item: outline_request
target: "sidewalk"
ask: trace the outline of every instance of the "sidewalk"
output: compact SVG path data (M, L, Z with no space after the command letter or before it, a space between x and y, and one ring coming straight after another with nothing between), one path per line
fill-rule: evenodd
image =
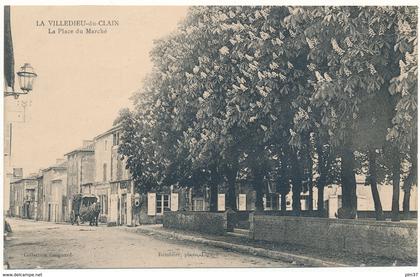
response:
M300 266L311 267L335 267L356 266L360 266L360 263L357 264L353 263L349 264L334 260L329 258L323 259L308 255L299 254L298 251L289 251L285 252L274 245L265 243L252 241L246 238L233 236L230 235L222 236L199 234L182 230L164 229L162 225L142 225L135 227L120 226L116 227L126 231L148 235L162 239L185 241L207 245L241 253L274 259L292 263Z

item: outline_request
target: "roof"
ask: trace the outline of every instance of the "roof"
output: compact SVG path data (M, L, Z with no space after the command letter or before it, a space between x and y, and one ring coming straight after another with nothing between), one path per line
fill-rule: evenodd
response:
M94 152L94 146L93 141L92 143L86 146L83 146L73 150L63 155L66 156L71 155L75 153L82 152Z
M67 169L67 161L62 162L57 164L55 164L47 168L42 170L43 172L48 171L54 169Z
M31 181L37 180L37 176L30 176L26 177L9 182L12 184L13 183L18 183L26 181L30 181L33 180Z
M114 126L113 127L105 132L98 135L94 138L95 141L101 138L114 132L118 130L121 130L123 125L119 124Z

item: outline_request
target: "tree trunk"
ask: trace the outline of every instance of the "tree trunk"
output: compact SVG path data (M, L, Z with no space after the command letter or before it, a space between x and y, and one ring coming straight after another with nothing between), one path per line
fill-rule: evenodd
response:
M309 193L308 197L309 205L308 207L309 211L313 211L313 169L312 171L313 163L311 153L309 148L308 150L308 176L308 187Z
M410 205L411 189L412 185L416 182L417 166L417 149L416 145L411 148L410 154L411 166L410 171L407 177L404 181L404 185L403 187L404 191L403 204L403 218L406 219L410 219Z
M318 179L317 186L318 193L317 202L318 206L317 210L323 212L324 210L324 188L326 184L326 175L324 161L324 157L322 149L317 148L318 154L318 170L320 175Z
M236 179L238 170L238 166L232 165L227 167L226 176L228 185L227 192L227 200L226 207L227 207L235 211L237 210L236 199Z
M309 194L308 198L309 204L308 209L309 211L313 211L313 186L311 180L309 183Z
M253 171L254 178L253 182L254 186L254 189L256 193L255 205L256 211L264 211L263 196L263 179L264 177L262 173L261 169L254 168Z
M280 163L281 161L279 175L277 181L277 190L280 194L281 195L280 202L281 200L280 207L281 211L286 211L286 195L289 193L290 189L288 172L287 163L287 155L286 153L282 153L281 156Z
M391 220L394 221L400 221L399 210L400 185L400 155L399 151L397 147L393 146L392 154L393 152L393 154L391 158L393 159L392 164L392 183L393 187L392 204L392 215Z
M279 195L280 197L279 193L275 193L274 195L275 195L273 202L274 204L273 209L276 210L280 210Z
M294 215L300 215L301 209L301 200L300 202L302 187L302 174L301 165L296 152L292 151L291 155L292 167L292 177L291 175L292 183L292 193L293 191L292 200L292 208Z
M406 220L410 219L410 204L411 190L404 190L403 205L403 219L407 219Z
M368 151L369 173L369 181L371 188L372 195L374 203L375 210L376 220L385 220L379 195L377 185L377 176L376 157L376 153L374 149L369 149Z
M324 185L321 186L320 182L319 181L318 188L318 194L317 201L318 205L317 209L320 217L324 212Z
M307 132L304 136L305 153L307 172L307 176L304 177L307 178L308 199L308 209L309 211L313 211L313 169L312 171L313 166L313 162L311 152L312 147L311 146L311 142L310 138L311 136L310 132Z
M318 136L317 139L317 144L316 149L318 157L318 167L319 177L317 183L318 194L317 197L318 210L319 216L323 216L325 207L324 206L324 188L326 185L327 181L327 177L331 158L329 153L327 157L323 149L323 145L320 140Z
M210 183L210 212L217 212L218 208L217 202L218 198L218 176L217 167L215 166L211 166L210 168L211 172Z
M255 188L256 194L256 198L255 203L256 211L264 211L263 196L262 189L262 182L260 182L261 184L257 184L257 186Z
M352 219L356 218L357 210L356 182L355 176L354 163L354 154L351 148L346 145L343 149L341 157L341 172L342 194L342 207L341 212L338 213L339 218L345 218Z
M217 203L218 189L217 184L213 183L211 183L210 186L210 212L217 212Z
M281 211L286 211L286 195L285 193L281 193Z

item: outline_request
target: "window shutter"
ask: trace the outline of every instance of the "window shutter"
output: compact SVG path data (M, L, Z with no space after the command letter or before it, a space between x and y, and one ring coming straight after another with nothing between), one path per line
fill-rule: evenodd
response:
M239 194L239 199L238 203L239 201L238 209L241 211L245 211L246 209L246 194Z
M156 214L156 193L149 193L147 194L148 196L147 202L148 208L148 215L150 215L152 216Z
M171 211L178 211L178 193L171 193L170 205Z
M218 211L225 211L225 194L218 194Z

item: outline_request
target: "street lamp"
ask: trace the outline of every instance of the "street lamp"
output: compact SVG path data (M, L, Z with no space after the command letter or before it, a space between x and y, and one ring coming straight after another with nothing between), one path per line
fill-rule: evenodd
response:
M28 63L25 63L20 69L17 73L19 80L20 87L22 91L23 92L14 92L16 91L9 92L7 91L3 94L6 96L13 96L17 99L20 95L24 95L29 93L33 88L33 83L37 75L34 71L33 67Z

